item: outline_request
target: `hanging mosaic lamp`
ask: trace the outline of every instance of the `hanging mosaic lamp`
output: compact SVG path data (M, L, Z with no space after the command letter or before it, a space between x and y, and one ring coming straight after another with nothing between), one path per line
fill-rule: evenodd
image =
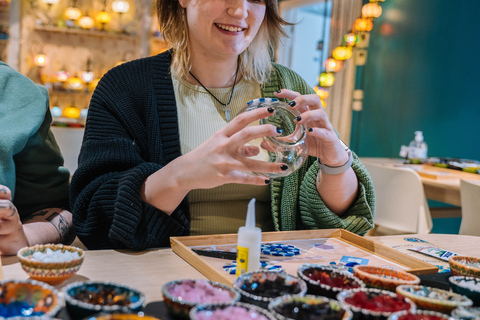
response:
M337 60L346 60L352 57L352 47L344 46L338 46L340 47L335 48L332 53L333 58Z
M374 19L379 17L382 13L382 7L375 2L371 2L364 5L363 4L362 11L362 17L369 19Z
M344 36L343 40L347 46L355 46L358 41L359 40L357 36L353 33L349 33Z
M329 95L329 91L325 88L318 86L316 86L315 85L314 90L319 97L323 100L327 99Z
M325 68L326 72L337 72L341 70L343 64L342 61L334 59L335 58L328 58L325 62Z
M66 107L63 111L63 116L69 118L74 119L78 119L80 116L80 109L73 105Z
M42 54L37 54L36 56L35 54L33 61L34 59L34 65L38 67L42 67L46 66L49 62L49 58L46 55Z
M79 19L82 15L80 9L79 9L76 7L70 7L66 9L65 13L65 17L69 20L73 20L75 21Z
M373 23L371 19L361 18L359 18L355 20L354 25L354 29L361 33L363 32L367 32L371 31L373 27Z
M72 77L71 77L66 81L67 85L67 88L74 90L79 90L83 89L84 85L82 79L79 78L75 76Z
M325 87L329 87L333 85L335 80L335 78L333 74L331 73L321 73L320 77L319 78L319 82L320 86Z
M79 26L83 29L92 29L94 26L94 21L91 17L87 16L84 16L80 18L78 22Z
M128 2L129 1L121 0L116 0L112 2L112 10L117 13L125 13L129 11L130 6Z

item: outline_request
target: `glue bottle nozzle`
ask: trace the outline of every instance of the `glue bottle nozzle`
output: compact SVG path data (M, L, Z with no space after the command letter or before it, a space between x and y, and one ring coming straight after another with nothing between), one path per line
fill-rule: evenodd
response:
M254 229L256 226L255 209L255 205L256 199L254 198L250 200L250 201L247 208L247 213L245 227L248 229Z

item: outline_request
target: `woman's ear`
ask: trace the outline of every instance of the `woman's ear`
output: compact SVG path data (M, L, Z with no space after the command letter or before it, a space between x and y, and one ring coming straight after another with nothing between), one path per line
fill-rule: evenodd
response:
M180 5L182 8L186 8L187 4L187 1L189 0L178 0Z

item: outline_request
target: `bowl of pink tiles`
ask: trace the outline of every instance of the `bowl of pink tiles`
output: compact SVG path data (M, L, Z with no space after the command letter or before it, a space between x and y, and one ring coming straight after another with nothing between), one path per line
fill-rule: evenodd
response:
M267 310L258 306L241 302L231 302L233 303L203 304L195 306L190 312L190 319L193 320L276 320L276 318Z
M240 300L240 294L231 287L214 281L199 279L180 279L166 283L162 288L162 292L164 300L168 313L173 317L183 319L189 319L189 314L192 308L201 304L210 304L208 305L222 304L236 302Z
M59 244L39 244L34 246L24 247L17 252L17 256L23 269L32 279L44 282L53 285L59 284L75 275L82 265L84 258L84 251L78 247Z

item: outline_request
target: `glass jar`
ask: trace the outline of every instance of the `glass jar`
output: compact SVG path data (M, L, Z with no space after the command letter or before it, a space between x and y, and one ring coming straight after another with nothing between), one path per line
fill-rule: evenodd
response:
M256 147L259 152L253 156L248 157L252 159L284 164L288 165L288 169L284 171L276 173L252 172L252 174L260 175L270 178L284 177L289 175L299 169L303 164L307 158L306 129L305 125L296 123L294 119L302 114L298 111L293 109L286 103L274 98L261 98L250 101L242 111L245 112L259 108L270 107L274 108L274 113L270 116L249 125L258 125L271 124L283 131L280 135L273 137L265 137L252 140L248 142L245 146Z

